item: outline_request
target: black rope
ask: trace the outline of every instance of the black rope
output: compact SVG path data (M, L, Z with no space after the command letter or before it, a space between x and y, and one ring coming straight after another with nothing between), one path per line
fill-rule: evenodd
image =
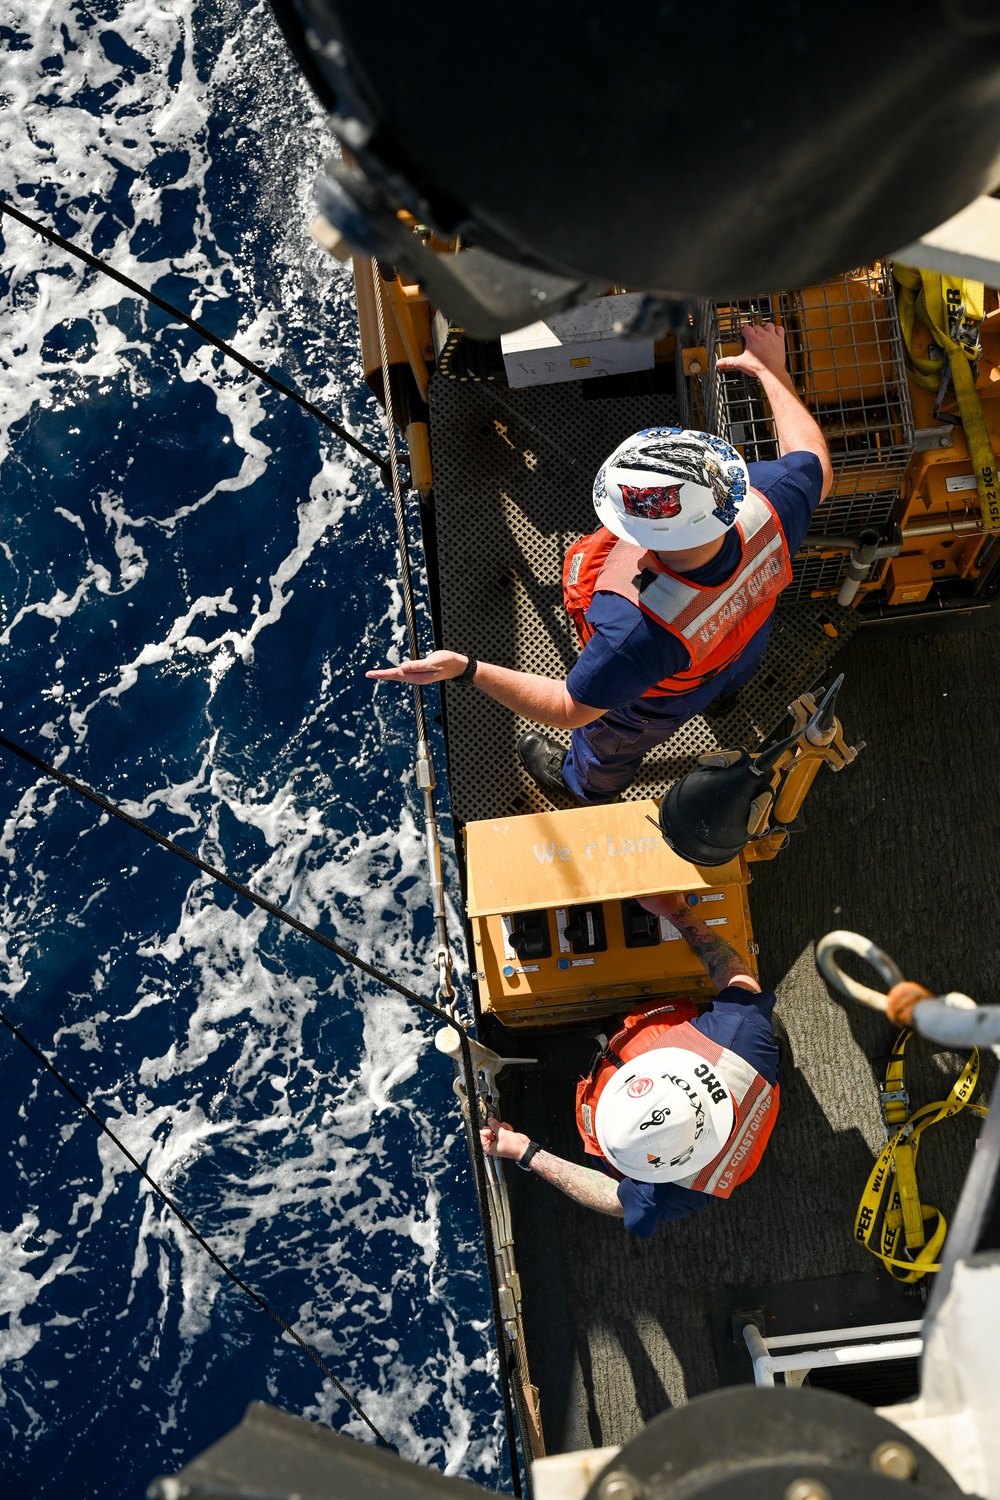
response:
M512 1396L505 1350L506 1340L497 1280L495 1242L489 1213L485 1158L475 1112L478 1090L467 1029L453 1016L343 946L296 919L291 914L177 844L66 773L48 763L8 737L0 734L0 744L20 759L180 857L214 879L399 994L455 1030L459 1037L465 1088L470 1111L468 1136L485 1254L488 1284L499 1358L498 1363L512 1473L513 1492L517 1500L523 1495L518 1459ZM55 1069L42 1057L45 1066L55 1073Z
M0 1022L24 1045L107 1136L220 1269L288 1334L313 1361L330 1381L356 1414L363 1420L380 1444L394 1452L398 1451L378 1430L358 1403L311 1345L251 1287L226 1264L173 1200L145 1169L103 1119L43 1054L1 1011Z
M363 443L316 405L258 365L244 356L198 321L193 319L175 306L57 233L34 220L0 197L0 213L6 214L76 258L172 316L260 380L310 413L358 453L378 467L383 483L391 489L391 475L387 461Z

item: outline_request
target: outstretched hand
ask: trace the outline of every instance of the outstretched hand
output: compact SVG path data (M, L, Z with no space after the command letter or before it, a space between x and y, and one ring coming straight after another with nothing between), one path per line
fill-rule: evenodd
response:
M440 650L416 661L403 661L399 666L366 671L366 677L371 679L412 683L420 686L456 678L464 671L468 663L468 657L452 651Z
M785 334L783 328L774 322L758 325L748 324L741 329L745 349L740 355L723 357L717 360L717 368L721 370L733 370L759 378L764 374L770 373L788 380L785 359Z
M518 1160L524 1153L530 1143L529 1137L519 1132L514 1131L510 1125L490 1116L486 1128L481 1129L480 1135L484 1151L488 1155L505 1159Z

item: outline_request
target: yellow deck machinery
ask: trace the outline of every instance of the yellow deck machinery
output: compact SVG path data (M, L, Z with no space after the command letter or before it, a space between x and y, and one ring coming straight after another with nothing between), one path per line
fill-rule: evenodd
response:
M689 419L729 438L750 461L778 456L768 404L751 381L716 368L719 356L740 350L739 331L749 321L779 320L786 329L790 369L798 391L819 422L829 445L835 478L833 493L816 516L795 564L794 597L835 599L845 583L851 554L866 551L868 562L849 603L887 610L936 602L956 604L987 598L994 591L999 542L985 526L961 412L946 382L942 400L921 376L913 361L936 363L943 377L948 365L927 327L915 320L910 350L905 347L899 314L900 289L889 262L850 271L818 286L743 301L702 303L692 317L689 346L680 350L682 380L679 387ZM979 335L982 352L973 373L994 455L1000 450L1000 298L987 289Z
M839 771L852 762L863 746L849 747L833 710L840 677L819 704L807 693L792 704L792 734L754 757L737 750L709 754L658 803L637 801L468 822L464 828L467 909L473 936L473 966L481 1010L511 1028L564 1024L680 995L710 1000L714 990L700 962L666 918L654 917L637 898L664 892L682 894L709 927L716 927L757 974L756 953L748 896L752 864L773 858L783 847L821 765Z
M644 911L635 897L667 891L683 893L710 925L715 925L757 973L747 893L751 872L743 855L711 870L688 864L667 847L656 823L656 802L629 802L610 807L586 808L469 823L465 828L469 915L474 935L474 958L481 1007L508 1026L536 1026L601 1015L652 999L685 994L710 998L712 990L701 963L668 922Z

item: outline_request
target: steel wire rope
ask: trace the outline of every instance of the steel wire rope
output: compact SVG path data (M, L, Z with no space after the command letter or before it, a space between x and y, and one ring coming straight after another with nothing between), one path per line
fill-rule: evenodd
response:
M496 1254L485 1162L475 1114L478 1097L465 1028L452 1021L458 1029L462 1050L470 1128L466 1132L476 1179L476 1196L483 1237L507 1441L515 1497L522 1495L516 1427L527 1433L522 1410L517 1406L510 1378L510 1366L517 1360L505 1337L496 1265ZM371 266L378 333L393 502L405 618L411 659L417 660L420 655L405 511L396 443L381 273L378 262L373 256ZM429 872L435 903L435 918L440 954L447 955L440 976L450 984L451 964L444 915L439 843L433 803L433 778L430 767L426 717L421 685L413 683L418 742L418 768L422 756L428 769L428 779L424 782ZM530 1500L532 1488L529 1465L525 1462L525 1487Z
M363 457L377 466L384 483L391 483L387 462L311 401L236 350L201 323L189 316L172 304L62 236L28 216L0 196L0 213L7 215L84 263L167 313L256 377L312 415Z
M420 655L407 532L396 440L396 434L390 380L390 371L380 269L377 260L373 258L371 262L382 373L390 472L400 569L400 576L410 656L415 661ZM419 684L414 683L418 738L427 741L426 721L422 690Z
M435 782L429 744L422 687L414 681L413 686L417 733L417 784L423 794L429 882L437 948L436 958L439 974L438 997L454 1003L452 980L453 961L448 938L440 844L433 794ZM405 509L397 448L381 274L377 260L372 257L371 264L386 418L387 441L400 576L410 657L416 661L420 655Z
M471 1105L477 1097L476 1074L466 1027L454 1015L410 989L354 952L298 920L290 913L165 836L75 778L48 763L8 737L0 733L0 745L37 770L139 832L295 930L314 941L454 1029L459 1036L466 1096ZM478 1130L470 1120L471 1128L466 1132L472 1158L494 1320L497 1333L500 1371L515 1498L523 1495L515 1445L512 1439L513 1422L510 1389L502 1349L502 1321L494 1260L495 1245L486 1205L488 1190L484 1152ZM530 1473L525 1466L526 1490L530 1499ZM29 1046L27 1039L5 1020L10 1029ZM48 1060L37 1053L48 1068Z
M147 1171L105 1121L30 1039L12 1023L6 1015L0 1012L0 1021L35 1057L107 1136L220 1269L288 1334L313 1361L372 1432L379 1443L394 1453L398 1451L373 1423L359 1404L312 1346L298 1333L296 1329L230 1267L216 1252L176 1203Z

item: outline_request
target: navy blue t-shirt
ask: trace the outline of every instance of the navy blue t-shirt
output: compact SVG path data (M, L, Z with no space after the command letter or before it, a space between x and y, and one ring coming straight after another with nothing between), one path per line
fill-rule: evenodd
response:
M727 1048L744 1059L773 1086L781 1081L777 1045L770 1021L776 999L774 991L758 993L736 986L729 986L720 992L711 1007L690 1023L718 1045ZM658 1225L707 1209L714 1201L711 1195L672 1183L653 1184L625 1178L618 1185L618 1197L624 1211L624 1226L639 1237L649 1238Z
M677 637L629 601L614 593L598 592L585 616L595 632L567 677L566 687L574 701L609 711L635 702L652 686L690 665L690 655ZM795 554L805 537L822 494L822 465L813 453L798 451L774 461L749 464L750 484L768 499L781 521L791 556ZM685 575L694 583L711 587L726 582L737 568L740 555L740 537L735 527L730 530L719 553L706 565ZM716 679L682 699L653 698L644 700L642 712L650 720L677 717L683 700L685 717L710 701L729 684ZM737 661L742 674L757 664L766 646L773 617L747 643Z

